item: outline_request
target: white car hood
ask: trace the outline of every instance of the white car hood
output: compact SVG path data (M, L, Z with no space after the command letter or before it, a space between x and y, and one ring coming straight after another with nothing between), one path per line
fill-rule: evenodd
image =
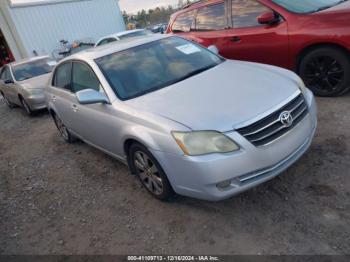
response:
M46 74L42 75L36 77L21 81L19 83L26 88L31 89L35 88L36 89L43 89L47 86L51 73Z
M239 125L255 118L258 116L267 112L293 96L298 90L298 85L294 74L286 70L275 67L239 61L234 61L228 60L213 68L195 76L157 91L142 96L131 100L126 101L127 104L141 111L147 111L167 118L183 124L193 130L214 130L225 132L233 129Z

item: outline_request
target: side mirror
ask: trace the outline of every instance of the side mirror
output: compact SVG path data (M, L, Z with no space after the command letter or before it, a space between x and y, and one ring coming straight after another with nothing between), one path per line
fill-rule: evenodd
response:
M215 45L212 45L208 47L208 51L209 50L215 54L218 55L219 54L219 50L218 49Z
M97 104L99 103L104 104L108 104L109 102L109 101L105 94L104 94L92 89L85 89L87 90L83 90L76 93L76 96L79 103L84 105L89 104Z
M10 79L9 80L5 80L4 83L5 84L14 84L14 81Z
M257 17L257 20L259 24L268 25L272 25L278 22L279 20L278 16L277 18L274 12L267 12Z

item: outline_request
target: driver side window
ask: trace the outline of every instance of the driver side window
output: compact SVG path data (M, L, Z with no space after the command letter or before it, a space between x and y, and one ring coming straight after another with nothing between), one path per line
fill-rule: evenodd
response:
M262 25L257 22L257 17L266 12L272 11L272 10L256 1L257 0L232 0L232 19L233 27L236 28L241 28L261 26Z
M101 91L101 85L97 77L90 67L87 65L83 63L79 62L74 62L73 64L72 77L72 89L74 93L87 89L92 89L99 92Z
M11 75L9 67L5 67L2 72L1 75L1 80L5 81L9 80L13 80L13 79Z

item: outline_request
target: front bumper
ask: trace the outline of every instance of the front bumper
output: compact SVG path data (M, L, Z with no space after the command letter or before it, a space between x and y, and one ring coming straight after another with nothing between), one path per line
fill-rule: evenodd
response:
M308 93L309 113L297 126L271 144L265 147L256 147L248 141L237 132L233 131L226 134L240 145L241 149L239 151L227 154L215 154L194 157L172 154L151 150L152 154L157 158L167 175L172 186L177 194L212 201L219 201L233 196L267 181L278 175L298 160L307 150L310 146L316 130L317 124L317 110L315 101L312 94ZM220 189L217 185L226 181L230 181L230 185L224 189Z
M45 96L44 94L39 94L41 95L31 95L26 97L25 99L28 104L33 111L40 110L47 108Z

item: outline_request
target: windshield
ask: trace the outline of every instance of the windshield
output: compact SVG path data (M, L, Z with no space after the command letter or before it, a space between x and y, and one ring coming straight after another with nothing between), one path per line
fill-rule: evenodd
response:
M178 82L209 69L221 63L223 59L212 53L208 50L181 38L177 37L171 37L142 45L109 55L95 60L117 95L121 100L125 100L137 97L142 95L165 87Z
M53 60L49 58L45 58L26 63L15 65L12 68L13 74L16 80L17 81L21 81L39 76L45 74L50 73L55 65L56 65L56 61Z
M271 0L275 3L294 13L311 13L320 11L332 7L348 0Z

